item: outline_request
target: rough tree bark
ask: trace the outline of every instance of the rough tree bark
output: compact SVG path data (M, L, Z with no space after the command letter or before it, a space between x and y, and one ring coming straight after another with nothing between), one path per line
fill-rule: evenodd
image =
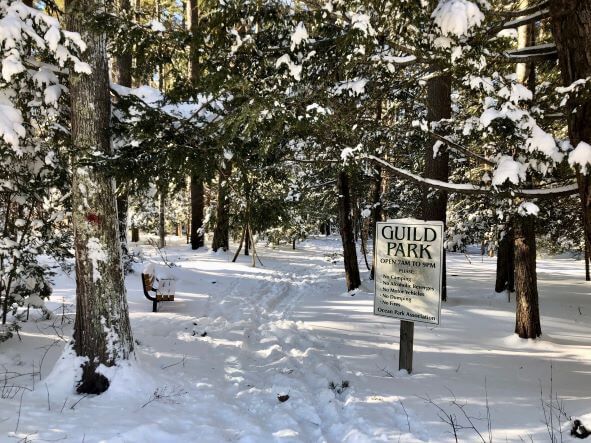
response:
M82 377L77 388L78 392L100 394L109 388L109 380L97 371L99 365L112 366L130 357L133 351L133 341L129 320L121 258L114 181L100 170L86 165L80 161L98 150L110 156L110 102L106 36L85 21L94 10L104 10L107 6L105 0L68 0L66 4L68 29L80 33L88 48L81 56L92 68L92 75L78 74L72 70L70 76L71 116L71 135L73 147L72 170L72 215L76 264L76 316L74 330L74 349L77 355L87 358L82 367Z
M215 253L220 248L226 252L229 248L229 217L228 186L227 181L231 174L232 168L232 164L230 161L226 161L224 166L220 169L218 183L218 190L216 214L216 223L213 236L212 245L212 249Z
M346 171L340 171L337 182L337 189L339 194L338 199L339 227L343 246L344 260L344 264L346 275L347 290L350 291L358 288L361 283L358 265L354 236L352 214L351 198L349 182L349 178Z
M591 76L591 0L550 0L550 9L553 34L557 49L563 84L567 86L580 79L585 79ZM575 147L581 142L591 143L591 98L587 93L584 98L571 97L567 103L567 116L570 142ZM588 167L586 173L578 169L576 173L581 202L582 218L587 245L591 245L591 167Z
M427 81L427 119L430 123L451 118L451 76L442 74L433 77ZM436 153L433 148L437 140L431 137L431 143L425 151L424 177L443 181L447 181L449 176L449 154L445 146L441 145ZM448 198L446 191L433 190L426 187L423 191L422 216L424 220L442 221L446 227L447 202ZM446 254L444 249L442 268L442 301L447 300L446 272Z
M191 248L194 250L204 246L204 228L203 224L204 204L204 189L202 177L194 173L191 177ZM198 35L199 9L197 0L188 0L186 3L187 12L186 17L187 28L192 34L189 47L189 55L188 72L191 83L195 89L200 76L199 53L198 49L199 45L197 39Z
M541 327L539 310L537 284L536 265L535 219L532 215L525 217L517 217L514 230L515 252L515 264L516 308L516 321L515 332L522 338L538 338L541 334Z

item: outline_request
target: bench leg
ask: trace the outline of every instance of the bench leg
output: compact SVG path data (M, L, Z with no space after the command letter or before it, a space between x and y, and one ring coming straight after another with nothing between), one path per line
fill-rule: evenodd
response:
M157 301L153 301L153 312L157 312L158 304L158 302Z

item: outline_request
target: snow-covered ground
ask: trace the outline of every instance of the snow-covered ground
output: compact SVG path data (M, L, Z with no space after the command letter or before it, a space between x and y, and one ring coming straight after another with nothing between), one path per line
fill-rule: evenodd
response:
M129 366L118 369L109 391L100 396L77 396L69 384L72 360L61 356L72 329L75 283L72 275L59 273L49 307L57 315L51 320L39 320L40 313L32 312L19 335L0 345L0 442L23 441L103 442L281 442L455 441L449 418L458 422L459 441L489 441L487 412L494 441L550 441L548 427L558 430L562 423L565 442L571 438L563 415L554 411L552 423L541 405L559 402L565 415L581 417L591 426L591 286L584 282L583 262L570 259L546 259L538 261L543 337L539 340L521 340L514 335L514 302L493 292L495 259L448 254L449 301L443 305L441 327L415 325L414 374L398 373L399 321L372 315L372 285L365 271L362 290L353 295L346 294L338 238L307 240L295 249L258 247L264 266L251 267L248 256L233 264L229 253L194 252L179 241L164 250L173 268L163 267L162 258L151 246L141 246L145 260L126 280L137 359ZM143 297L139 273L146 262L154 262L160 275L171 273L177 280L176 301L162 304L159 313L151 313L151 303ZM471 429L467 416L482 435ZM281 403L278 396L290 396Z

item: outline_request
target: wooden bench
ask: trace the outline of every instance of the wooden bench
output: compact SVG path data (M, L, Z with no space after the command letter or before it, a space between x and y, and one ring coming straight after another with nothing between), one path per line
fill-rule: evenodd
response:
M141 275L144 294L146 298L153 302L153 312L158 312L158 303L165 301L174 301L174 288L172 288L172 294L164 294L160 292L160 288L155 287L154 284L155 282L159 281L154 274L147 274L143 273ZM154 295L149 295L151 291Z

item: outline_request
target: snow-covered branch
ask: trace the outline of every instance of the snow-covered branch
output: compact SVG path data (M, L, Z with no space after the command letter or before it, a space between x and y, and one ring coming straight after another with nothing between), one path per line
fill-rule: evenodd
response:
M478 195L485 195L499 192L494 187L486 186L479 186L471 184L460 184L425 178L404 169L396 167L384 160L370 154L367 158L387 167L399 177L433 188L456 193ZM575 183L559 187L514 190L510 191L516 196L527 198L552 198L573 195L578 192L578 185Z
M517 19L494 26L490 27L487 31L487 35L495 35L501 31L508 29L513 29L529 24L538 22L549 17L549 9L543 9L524 17L519 16Z
M529 47L521 48L505 52L504 55L512 62L520 63L540 61L540 60L555 59L557 58L557 50L554 42L549 44L545 44Z
M487 158L475 153L464 147L454 142L443 136L432 131L429 131L429 134L438 140L448 145L451 150L456 151L476 159L483 163L491 166L495 166L495 163Z
M541 10L547 9L549 4L549 0L544 0L537 4L526 8L521 10L509 11L500 11L495 14L507 18L514 18L519 17L528 16Z
M502 25L503 29L509 29L516 28L532 23L534 23L543 19L549 17L550 13L549 9L545 8L547 9L542 9L535 12L531 14L526 16L522 16L514 20L507 22Z

